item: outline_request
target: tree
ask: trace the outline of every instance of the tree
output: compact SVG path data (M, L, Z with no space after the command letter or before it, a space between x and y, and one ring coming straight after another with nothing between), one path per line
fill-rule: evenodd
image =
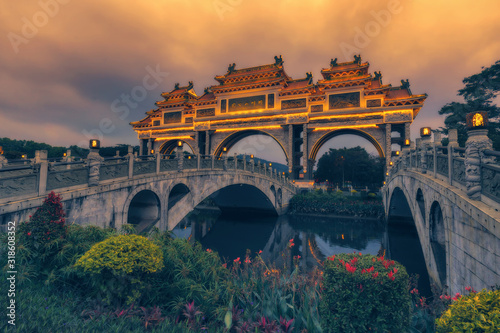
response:
M460 146L464 146L467 139L466 120L466 114L475 111L487 111L489 120L488 135L493 142L494 149L500 150L500 123L498 117L500 114L500 109L496 103L495 99L500 93L500 59L491 66L486 68L483 67L481 72L468 77L464 78L463 82L466 86L458 91L458 95L464 97L465 103L457 102L448 103L439 110L439 115L446 115L445 122L445 128L441 128L442 132L448 135L448 130L456 127L458 134L458 141Z
M352 182L353 186L359 187L366 186L379 186L383 183L384 160L380 158L370 156L364 148L358 146L353 148L331 149L320 158L318 162L318 167L314 174L316 181L321 182L328 180L329 183L341 185L346 182Z

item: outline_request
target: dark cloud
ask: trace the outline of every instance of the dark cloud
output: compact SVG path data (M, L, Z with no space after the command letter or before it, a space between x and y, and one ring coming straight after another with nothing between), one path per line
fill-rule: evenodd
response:
M312 71L316 80L320 78L320 70L328 65L331 58L346 59L359 52L371 65L371 71L382 71L384 82L398 85L401 79L409 78L413 93L429 93L429 98L414 123L412 132L415 136L420 126L442 127L443 119L436 112L447 102L460 99L455 95L463 78L479 71L497 60L500 49L498 12L500 4L497 0L477 0L472 7L469 1L457 0L452 3L427 0L415 1L382 0L378 1L326 0L297 1L285 0L270 2L262 0L229 1L225 0L167 0L148 2L111 0L106 2L90 0L85 2L71 1L59 7L57 13L49 18L26 43L19 44L17 53L8 38L10 32L21 36L26 20L33 23L34 16L42 10L38 1L5 1L0 6L0 32L4 37L0 41L0 134L19 139L30 139L68 145L85 140L85 134L97 129L102 119L110 118L116 128L105 135L107 143L136 143L137 139L128 122L143 118L145 112L153 108L162 91L170 91L176 81L184 84L194 80L196 92L202 93L204 87L215 84L213 76L225 73L229 63L235 62L238 68L273 63L273 55L283 55L286 72L294 78L304 77L306 72ZM129 112L127 119L121 119L111 111L111 103L141 83L149 67L158 66L170 74ZM226 5L222 11L216 6L221 3Z

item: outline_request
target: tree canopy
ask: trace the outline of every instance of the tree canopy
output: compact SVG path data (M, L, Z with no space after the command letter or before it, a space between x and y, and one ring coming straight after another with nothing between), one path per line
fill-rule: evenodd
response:
M340 186L346 182L351 182L354 187L372 186L377 187L381 186L384 179L384 170L385 160L381 158L369 155L364 148L358 146L353 148L331 149L320 158L318 162L318 167L314 174L316 182L323 182L328 181L328 183Z
M500 110L496 100L500 92L500 59L491 66L486 68L483 67L481 72L464 78L463 82L465 86L458 91L458 95L463 97L466 102L452 102L445 105L439 111L439 115L446 115L445 122L445 127L441 129L446 135L449 129L456 128L458 131L458 140L460 146L464 146L467 139L466 120L466 114L471 112L480 111L487 111L489 120L488 135L493 142L494 149L500 150L500 123L498 118L500 114Z

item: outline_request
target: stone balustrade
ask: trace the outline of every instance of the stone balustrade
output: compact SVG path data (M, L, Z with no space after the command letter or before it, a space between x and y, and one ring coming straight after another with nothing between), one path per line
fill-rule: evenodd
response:
M97 149L91 151L86 159L77 160L71 157L48 160L46 151L37 151L34 159L10 160L2 159L0 166L0 201L10 201L14 198L22 199L26 197L42 196L53 190L87 187L91 187L121 179L131 179L137 177L173 172L187 172L205 170L223 170L236 173L242 172L257 173L275 180L287 187L294 189L294 185L290 179L284 175L278 173L269 166L253 159L247 160L246 154L242 158L235 155L218 157L211 155L197 155L184 153L182 149L178 149L175 154L167 155L158 154L139 156L134 155L130 148L128 155L105 158L100 156Z

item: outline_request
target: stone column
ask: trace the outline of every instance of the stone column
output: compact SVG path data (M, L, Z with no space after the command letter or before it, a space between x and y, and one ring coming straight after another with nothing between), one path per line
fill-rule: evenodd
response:
M389 171L390 169L391 156L392 154L391 141L392 127L390 123L389 123L384 126L386 126L385 131L385 135L386 147L385 151L386 159L386 170Z
M130 180L133 176L134 160L135 157L133 152L133 148L132 146L128 146L128 152L127 156L128 160L128 177Z
M410 124L409 122L404 124L404 131L403 146L404 144L404 140L411 140L411 135L410 128L411 122Z
M289 173L292 174L293 168L294 153L293 149L294 149L293 129L293 125L288 125L288 149L289 159L288 163Z
M246 155L246 154L247 153L243 154L243 170L245 171L247 170Z
M197 155L197 170L200 170L201 168L201 155L199 152Z
M210 149L210 132L208 129L205 133L205 154L209 155L211 154Z
M156 157L156 174L159 174L160 172L160 168L161 156L159 151L157 151L155 155Z
M488 129L470 129L468 132L468 139L465 145L466 150L465 155L465 176L466 180L467 194L470 199L477 200L481 200L481 163L486 160L483 150L492 150L492 141L487 137Z
M254 173L255 171L255 164L254 159L252 154L250 161L251 163L251 172Z
M139 150L139 154L140 156L144 155L143 146L144 148L144 140L146 139L140 139Z
M434 177L437 177L437 146L441 146L441 133L435 132L434 135L433 154L434 163L433 168Z
M87 161L89 169L89 177L88 186L95 186L99 185L99 181L100 169L101 164L104 159L99 155L99 149L95 149L91 148L89 153L87 157Z
M304 180L305 180L309 179L308 160L308 139L307 124L303 124L303 157L302 155L303 160L302 167L303 165Z
M35 152L35 164L39 164L40 165L39 172L39 176L38 195L43 197L46 193L47 186L48 168L48 160L47 158L48 154L47 150L40 150Z
M237 169L237 153L234 153L234 170L236 173Z
M183 162L184 158L183 153L183 147L181 146L177 146L176 151L176 157L178 161L178 172L182 172L183 170Z
M447 147L448 149L448 181L450 185L452 184L453 176L453 157L454 155L453 150L454 148L459 146L458 143L458 134L457 129L450 129L448 132L448 138L449 142Z
M150 155L151 151L153 148L153 142L152 140L154 139L148 139L147 144L147 152L143 155Z

